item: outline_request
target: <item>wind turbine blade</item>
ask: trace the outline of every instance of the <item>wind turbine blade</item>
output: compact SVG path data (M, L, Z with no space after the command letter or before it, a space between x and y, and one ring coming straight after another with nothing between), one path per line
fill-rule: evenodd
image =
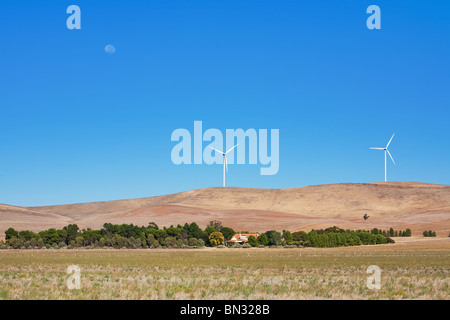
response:
M389 150L386 149L386 150L389 155L391 159L394 164L395 166L396 164L392 156L389 151Z
M228 172L228 164L226 155L224 155L224 159L226 168L226 172Z
M386 150L388 148L392 140L395 135L395 133L394 133L388 143L386 147Z
M209 147L219 153L224 154L223 152L216 149L210 146Z
M225 155L226 154L238 146L238 144L237 144L231 148L227 151L226 151Z
M370 149L383 150L385 150L385 148L380 148L370 147Z

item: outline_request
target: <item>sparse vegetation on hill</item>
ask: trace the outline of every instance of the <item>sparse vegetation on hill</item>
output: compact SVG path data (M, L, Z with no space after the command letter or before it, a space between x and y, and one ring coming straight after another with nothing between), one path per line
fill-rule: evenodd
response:
M235 233L233 229L223 226L220 222L212 221L203 231L195 222L160 229L153 221L146 226L138 226L131 224L125 224L117 225L106 222L101 230L81 229L75 224L71 224L59 230L52 228L36 233L26 230L20 231L10 228L5 231L6 242L0 242L0 248L25 249L41 248L68 249L85 247L90 248L156 248L163 247L167 248L202 247L206 245L214 247L224 245ZM236 242L235 247L260 247L269 246L277 247L281 246L292 247L334 247L394 243L392 239L384 233L374 228L371 232L360 230L346 230L336 227L332 227L325 229L313 230L308 233L302 231L293 233L286 230L281 233L275 230L270 230L256 237L250 236L245 246Z

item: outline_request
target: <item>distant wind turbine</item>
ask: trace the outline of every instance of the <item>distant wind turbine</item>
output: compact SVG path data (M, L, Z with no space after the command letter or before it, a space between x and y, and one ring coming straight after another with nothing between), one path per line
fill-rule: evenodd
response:
M224 153L223 151L220 151L210 146L209 147L215 151L223 155L223 187L225 187L225 171L227 171L228 172L227 157L226 155L232 150L236 147L237 147L238 144L237 144Z
M395 132L389 141L385 148L378 148L372 147L369 149L384 150L385 152L385 181L387 181L387 155L388 153L391 159L394 164L395 165L396 165L394 160L391 154L388 149L389 146L395 134Z

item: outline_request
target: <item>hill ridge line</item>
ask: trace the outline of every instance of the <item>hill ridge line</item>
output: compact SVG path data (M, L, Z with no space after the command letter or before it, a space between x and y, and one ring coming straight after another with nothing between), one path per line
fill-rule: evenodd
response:
M419 234L424 230L434 230L443 236L448 236L450 229L450 186L411 182L376 182L374 183L344 183L315 185L282 189L231 187L216 187L196 189L165 195L128 199L102 201L44 206L36 206L24 207L0 204L0 238L8 227L13 227L20 230L40 231L52 227L60 228L70 223L76 223L81 227L100 228L107 222L116 224L129 223L144 225L154 221L161 226L167 226L195 222L200 225L206 225L212 220L220 220L223 224L239 230L250 229L260 231L275 229L297 230L313 227L318 228L336 225L343 228L366 229L371 227L404 229L408 227ZM366 212L370 217L366 222L362 217Z

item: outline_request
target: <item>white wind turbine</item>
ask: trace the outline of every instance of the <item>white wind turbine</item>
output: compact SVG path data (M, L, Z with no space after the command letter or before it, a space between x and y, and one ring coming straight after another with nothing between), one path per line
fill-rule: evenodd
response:
M210 146L209 147L215 151L222 154L223 156L223 187L225 187L225 171L228 171L227 159L226 155L232 150L236 147L237 147L238 144L237 144L224 153L223 151L220 151Z
M385 148L378 148L372 147L369 149L384 150L385 154L385 181L387 181L387 155L388 153L391 159L395 166L395 162L391 154L388 149L389 146L395 134L395 132L389 141Z

